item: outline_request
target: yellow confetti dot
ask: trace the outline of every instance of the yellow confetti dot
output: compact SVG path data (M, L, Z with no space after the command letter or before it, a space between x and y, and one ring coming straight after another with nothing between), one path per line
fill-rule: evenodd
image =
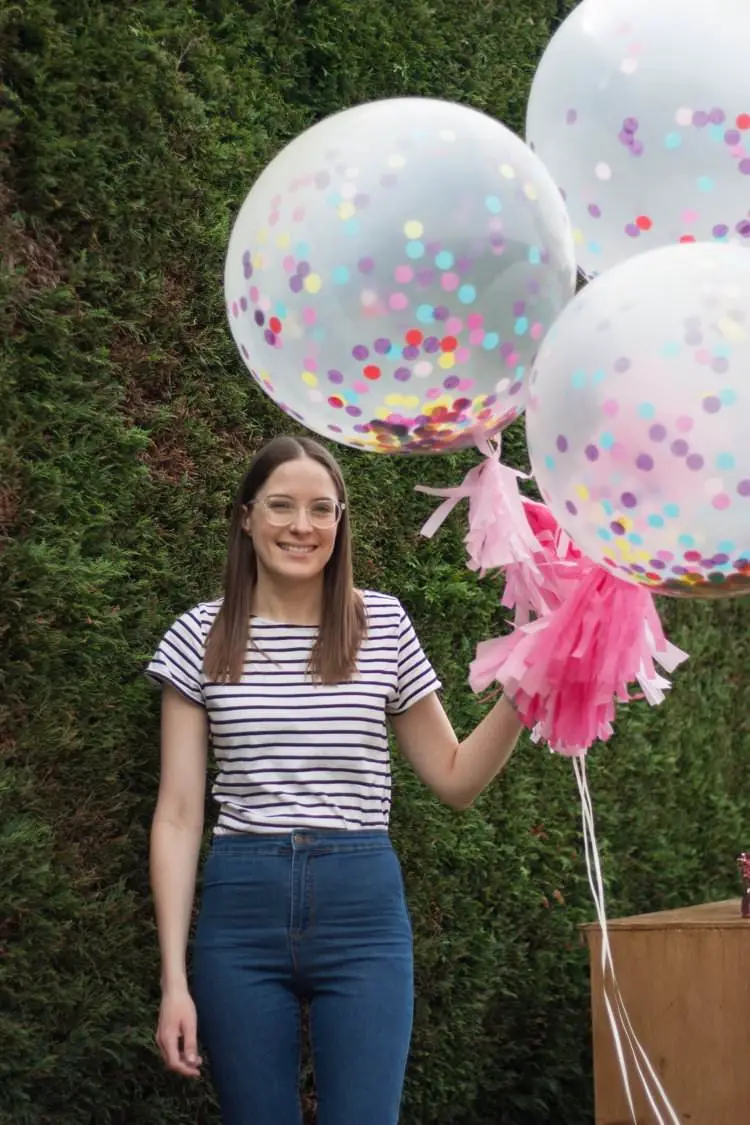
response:
M376 411L376 417L381 420L386 420L391 412L390 408L384 406L379 406Z
M409 220L404 225L404 232L408 239L420 239L424 232L424 225L418 220Z
M455 364L455 354L451 352L445 353L438 358L438 365L443 369L447 370L452 368Z
M261 228L257 233L256 237L257 241L260 245L265 245L268 240L269 232L267 228Z
M415 395L408 395L402 397L402 405L406 408L415 408L419 406L420 402L420 398Z
M391 406L398 406L404 404L404 400L402 395L398 394L390 394L385 397L384 401L386 405Z
M500 165L500 172L503 177L508 180L512 180L516 178L516 173L514 169L511 165L507 164Z
M729 317L724 316L718 320L717 326L726 339L734 343L744 342L746 339L746 332L736 321Z
M304 287L307 292L314 294L318 293L320 291L322 284L322 278L317 274L311 272L304 280Z
M581 245L585 242L583 231L579 228L575 228L573 231L573 237L575 245Z
M278 235L277 240L277 248L284 249L288 248L291 242L291 238L288 232L285 232Z
M577 495L581 500L586 501L589 499L590 495L588 488L584 484L579 484L575 486L575 491Z
M264 269L265 259L264 255L261 251L257 251L252 257L251 261L254 268L259 269Z
M353 202L346 200L339 205L338 212L339 217L343 220L347 220L353 217L356 213L356 208Z
M317 376L313 373L306 370L301 375L302 380L307 386L312 387L316 387L318 384L318 380Z
M533 201L538 199L538 191L536 187L533 183L527 183L524 187L524 194L528 199Z
M397 169L404 167L406 160L404 156L400 154L393 154L388 159L387 163L390 168Z

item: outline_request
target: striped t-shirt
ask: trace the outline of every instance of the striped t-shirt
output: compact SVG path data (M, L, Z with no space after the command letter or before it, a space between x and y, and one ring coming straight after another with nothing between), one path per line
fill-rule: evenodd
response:
M212 748L218 769L212 793L220 808L215 834L243 831L270 833L302 828L351 830L388 828L391 799L391 771L386 716L401 713L441 686L419 642L410 619L396 598L367 590L363 593L368 629L358 655L356 675L348 682L329 685L312 680L308 672L308 662L317 627L281 624L253 616L242 681L230 684L208 681L203 670L204 643L222 601L203 602L180 617L166 633L146 671L151 680L167 682L207 711Z

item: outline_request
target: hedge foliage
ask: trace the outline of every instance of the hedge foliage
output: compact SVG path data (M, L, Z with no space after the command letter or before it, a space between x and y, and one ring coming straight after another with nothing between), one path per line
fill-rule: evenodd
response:
M0 730L0 1125L170 1125L218 1122L209 1089L184 1085L164 1073L152 1047L158 973L146 871L147 832L157 784L158 700L139 673L170 619L216 589L224 547L226 503L253 449L289 423L246 379L225 326L220 281L230 223L254 176L284 143L317 118L357 101L408 93L472 103L519 129L535 61L565 8L550 0L376 0L16 0L0 9L0 246L0 399L4 437L0 451L2 630ZM593 915L581 859L576 792L569 764L527 743L473 812L459 816L442 809L403 767L397 770L394 833L405 867L416 934L418 1007L404 1125L581 1125L592 1119L587 964L576 926ZM733 857L748 841L747 603L663 604L672 639L692 652L665 706L623 708L616 739L589 755L612 914L660 908L734 893ZM356 514L357 580L403 598L446 685L446 703L459 733L467 733L484 709L465 684L475 642L502 628L497 585L465 571L460 515L429 543L417 533L433 502L413 491L415 483L454 483L474 461L471 455L405 460L340 451ZM524 465L521 431L505 444L508 458Z

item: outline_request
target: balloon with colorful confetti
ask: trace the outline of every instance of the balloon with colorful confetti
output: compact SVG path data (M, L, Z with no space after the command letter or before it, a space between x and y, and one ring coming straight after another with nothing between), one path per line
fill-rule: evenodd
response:
M225 267L225 294L231 331L251 375L282 409L317 433L344 444L376 452L437 452L460 447L497 432L521 413L525 403L526 374L546 332L575 290L575 258L570 225L561 196L539 159L504 125L468 107L416 97L365 104L329 117L292 141L263 172L244 201L232 231Z
M664 594L711 597L750 592L750 253L736 245L699 244L662 247L627 260L587 285L561 315L544 342L531 373L526 419L530 458L542 495L562 527L588 556L622 578Z
M527 114L526 137L564 193L573 224L578 264L589 278L637 252L679 242L708 241L750 243L750 85L747 80L747 0L584 0L561 25L543 56L533 82Z

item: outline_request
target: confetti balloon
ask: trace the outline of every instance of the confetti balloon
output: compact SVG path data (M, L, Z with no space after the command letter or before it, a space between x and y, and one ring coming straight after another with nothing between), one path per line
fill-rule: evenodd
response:
M542 494L561 526L588 556L622 578L664 594L708 597L750 592L750 254L739 246L704 243L661 248L633 257L594 280L567 307L544 342L531 373L526 423L531 463Z
M251 375L281 408L318 434L348 445L377 452L435 452L456 448L497 432L523 410L528 369L548 328L575 291L575 258L570 225L560 194L539 159L505 126L468 107L427 99L396 99L361 105L328 118L292 141L263 172L244 201L231 234L225 270L225 292L231 331Z
M750 85L746 79L748 0L584 0L560 27L547 48L532 84L525 135L564 193L572 220L578 263L589 277L638 252L677 242L708 241L750 243Z

